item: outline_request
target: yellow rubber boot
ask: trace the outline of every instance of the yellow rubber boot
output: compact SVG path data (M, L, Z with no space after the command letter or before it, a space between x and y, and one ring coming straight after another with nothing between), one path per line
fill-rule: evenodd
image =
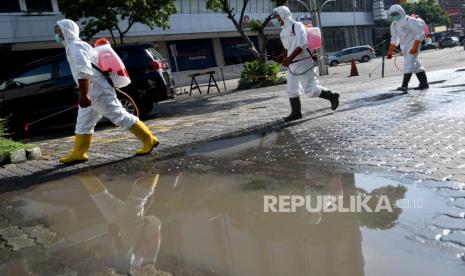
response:
M135 135L143 143L143 147L136 152L137 155L143 155L150 154L151 152L159 143L158 139L154 136L144 123L139 120L128 130Z
M87 151L89 150L91 142L91 137L93 136L89 134L76 134L75 139L75 143L74 148L72 152L69 156L61 158L60 162L64 163L68 163L83 162L87 161L88 159Z

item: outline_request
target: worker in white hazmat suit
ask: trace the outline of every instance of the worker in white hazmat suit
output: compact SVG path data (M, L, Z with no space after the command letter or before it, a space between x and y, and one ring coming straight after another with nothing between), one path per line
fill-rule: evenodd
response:
M390 27L391 35L391 41L387 55L388 60L392 58L394 49L400 45L401 50L404 57L404 74L402 86L397 89L407 94L409 82L413 73L415 73L420 83L416 90L421 90L428 89L429 87L425 70L419 61L418 55L419 57L421 43L425 38L424 30L417 20L406 15L405 10L399 5L392 5L389 10L388 13L393 20Z
M115 124L131 131L134 135L140 139L144 147L137 151L137 155L149 154L159 143L157 139L143 123L136 117L128 113L122 106L117 97L114 89L102 73L92 67L92 65L98 65L98 56L93 47L79 38L79 27L74 21L67 19L58 20L55 29L55 38L57 42L64 45L68 62L74 79L79 88L79 106L76 126L75 131L76 135L74 149L70 155L59 160L63 163L67 163L87 161L88 157L87 152L90 146L92 134L97 123L104 116L109 119Z
M288 68L287 73L287 90L292 110L290 115L284 119L287 121L297 120L302 118L300 96L302 92L311 97L319 97L330 101L332 110L336 110L339 105L339 93L333 93L329 90L321 86L316 76L315 63L308 49L307 30L303 24L292 19L292 15L289 9L285 6L281 6L274 9L272 13L273 20L278 20L282 28L280 35L284 50L275 60L279 62L284 66Z

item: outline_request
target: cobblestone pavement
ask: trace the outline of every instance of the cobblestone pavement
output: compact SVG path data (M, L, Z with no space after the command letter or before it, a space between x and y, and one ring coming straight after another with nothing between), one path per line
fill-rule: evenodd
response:
M401 82L399 77L361 83L355 78L347 79L346 83L331 84L331 88L341 92L343 101L339 110L334 113L329 110L327 101L302 97L305 119L285 126L280 119L289 112L289 104L282 86L196 97L182 97L177 100L160 104L157 110L157 116L146 123L161 139L158 155L178 147L226 136L239 135L244 132L275 127L285 127L291 130L298 136L302 147L318 162L336 162L348 167L367 166L412 174L419 178L465 182L465 150L463 102L465 95L465 78L459 69L430 72L431 89L427 91L412 91L406 96L390 90ZM0 181L2 189L9 189L9 185L27 184L81 170L87 167L103 165L131 158L139 143L129 132L113 127L107 127L95 134L90 153L90 162L72 166L61 166L57 158L68 153L73 143L73 136L49 140L35 141L43 150L44 157L40 160L0 168Z
M43 222L34 220L25 221L14 211L7 191L81 171L87 167L116 164L107 168L118 170L130 169L140 163L156 165L197 144L208 141L260 132L287 131L293 138L292 148L307 156L300 161L306 166L330 168L334 170L400 175L412 182L429 187L448 205L426 224L425 230L416 229L416 238L441 242L459 248L459 252L465 252L465 115L463 111L465 98L465 69L452 69L429 73L431 88L427 91L411 91L406 96L390 90L399 84L402 78L396 77L362 83L358 78L347 79L344 83L322 82L341 93L343 102L337 113L328 110L328 103L323 100L302 97L305 119L288 124L279 120L289 112L289 104L282 86L197 97L184 97L159 105L156 117L147 121L148 126L160 137L161 145L158 152L150 156L133 158L133 152L138 146L138 142L129 133L117 128L107 127L97 133L90 153L91 162L73 166L60 166L57 161L58 157L69 152L74 137L37 141L44 153L44 159L17 165L10 165L0 169L2 194L0 201L0 258L3 264L14 260L13 268L29 271L28 266L34 266L34 271L52 262L39 253L62 238L59 234L47 228ZM29 257L28 262L21 263L20 255ZM242 161L242 167L247 167L248 161Z

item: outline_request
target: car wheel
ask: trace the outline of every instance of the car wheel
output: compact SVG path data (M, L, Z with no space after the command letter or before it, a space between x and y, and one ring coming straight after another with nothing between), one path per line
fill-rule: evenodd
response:
M361 60L363 62L367 62L371 59L367 56L363 56Z
M333 67L338 65L340 63L338 61L334 60L330 62L330 66L332 66Z
M135 101L127 94L121 91L118 91L117 93L118 99L120 102L123 108L129 113L137 117L141 116L140 115L139 108Z
M147 115L152 111L153 107L153 101L147 97L148 98L142 98L137 101L139 109L140 116L141 118L146 116Z

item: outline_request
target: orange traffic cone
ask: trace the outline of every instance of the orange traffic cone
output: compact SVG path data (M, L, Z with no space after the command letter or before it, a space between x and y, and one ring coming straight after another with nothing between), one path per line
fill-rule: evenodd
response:
M358 69L357 70L355 59L352 59L351 66L351 70L350 77L359 76Z

